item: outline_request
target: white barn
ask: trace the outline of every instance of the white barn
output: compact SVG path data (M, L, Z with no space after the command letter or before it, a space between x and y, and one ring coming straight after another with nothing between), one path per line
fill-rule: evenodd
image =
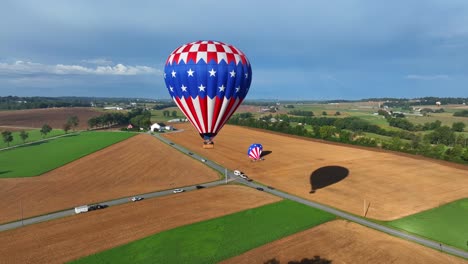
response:
M173 130L173 126L162 124L164 123L153 123L155 124L151 125L150 130L152 132L162 131L166 130L169 131Z
M150 130L153 132L164 130L164 124L157 123L153 123L155 124L151 125Z

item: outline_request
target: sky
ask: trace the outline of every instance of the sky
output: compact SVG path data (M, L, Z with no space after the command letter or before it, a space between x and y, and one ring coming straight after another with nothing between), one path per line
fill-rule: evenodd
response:
M213 0L179 1L50 1L2 0L0 9L0 96L80 96L103 97L134 97L160 99L170 99L163 77L164 63L174 49L186 43L199 40L215 40L234 45L245 53L252 66L252 82L247 99L306 100L354 99L378 97L411 98L429 96L452 97L468 97L468 0L431 0L395 1L347 0L324 1L316 0L277 1L248 0L226 1Z

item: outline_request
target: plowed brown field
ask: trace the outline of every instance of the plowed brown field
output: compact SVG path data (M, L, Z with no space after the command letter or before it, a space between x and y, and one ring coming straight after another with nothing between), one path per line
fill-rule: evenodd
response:
M365 211L364 200L368 208L367 217L383 220L392 220L438 206L468 196L468 166L452 165L423 158L334 144L329 144L234 126L225 126L221 132L215 139L215 149L202 149L198 133L188 124L182 124L178 126L187 130L181 133L165 134L166 137L230 169L240 169L253 179L307 199L330 205L339 209L363 216ZM251 143L261 143L265 152L269 153L262 162L251 162L247 156L247 150ZM310 193L313 185L316 192Z
M108 208L104 210L91 212L2 232L0 234L0 263L62 263L121 245L169 229L225 215L279 201L278 197L241 186L233 185L227 185L162 197Z
M0 224L21 218L21 205L22 203L24 217L28 217L91 203L144 193L217 180L219 176L215 171L205 166L200 162L181 153L149 135L138 135L87 156L54 170L37 177L0 179Z
M249 251L243 254L222 262L223 264L234 263L238 264L257 263L264 263L268 260L275 259L282 263L287 263L290 261L299 261L305 258L311 259L315 256L332 261L333 264L344 263L411 263L415 264L444 263L467 263L464 260L405 240L397 238L391 236L360 225L342 220L336 220L290 236L281 239Z
M27 128L39 128L48 123L52 128L61 129L69 116L78 116L80 122L79 123L78 129L85 129L88 127L87 122L91 117L98 116L104 113L91 108L78 107L74 108L60 108L38 109L17 110L11 111L0 111L0 126L24 127Z

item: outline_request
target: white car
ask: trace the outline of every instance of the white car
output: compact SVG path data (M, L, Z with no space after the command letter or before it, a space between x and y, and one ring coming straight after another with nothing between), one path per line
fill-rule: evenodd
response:
M175 189L174 188L173 193L179 193L184 192L184 189Z
M202 162L206 162L208 160L204 159L201 159Z
M135 196L136 197L132 197L131 200L133 202L140 201L144 199L145 198L141 197Z
M239 176L244 179L248 179L248 176L244 174L240 174Z
M238 170L234 170L234 175L239 176L241 175L241 172Z

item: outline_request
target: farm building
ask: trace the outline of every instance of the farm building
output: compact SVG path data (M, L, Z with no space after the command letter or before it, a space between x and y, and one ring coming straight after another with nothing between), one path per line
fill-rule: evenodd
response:
M173 119L166 121L170 123L177 122L188 122L188 120L183 118L176 118L178 119Z
M153 132L159 131L163 131L165 130L169 131L173 130L173 127L169 125L166 125L162 123L155 123L151 126L150 130Z

